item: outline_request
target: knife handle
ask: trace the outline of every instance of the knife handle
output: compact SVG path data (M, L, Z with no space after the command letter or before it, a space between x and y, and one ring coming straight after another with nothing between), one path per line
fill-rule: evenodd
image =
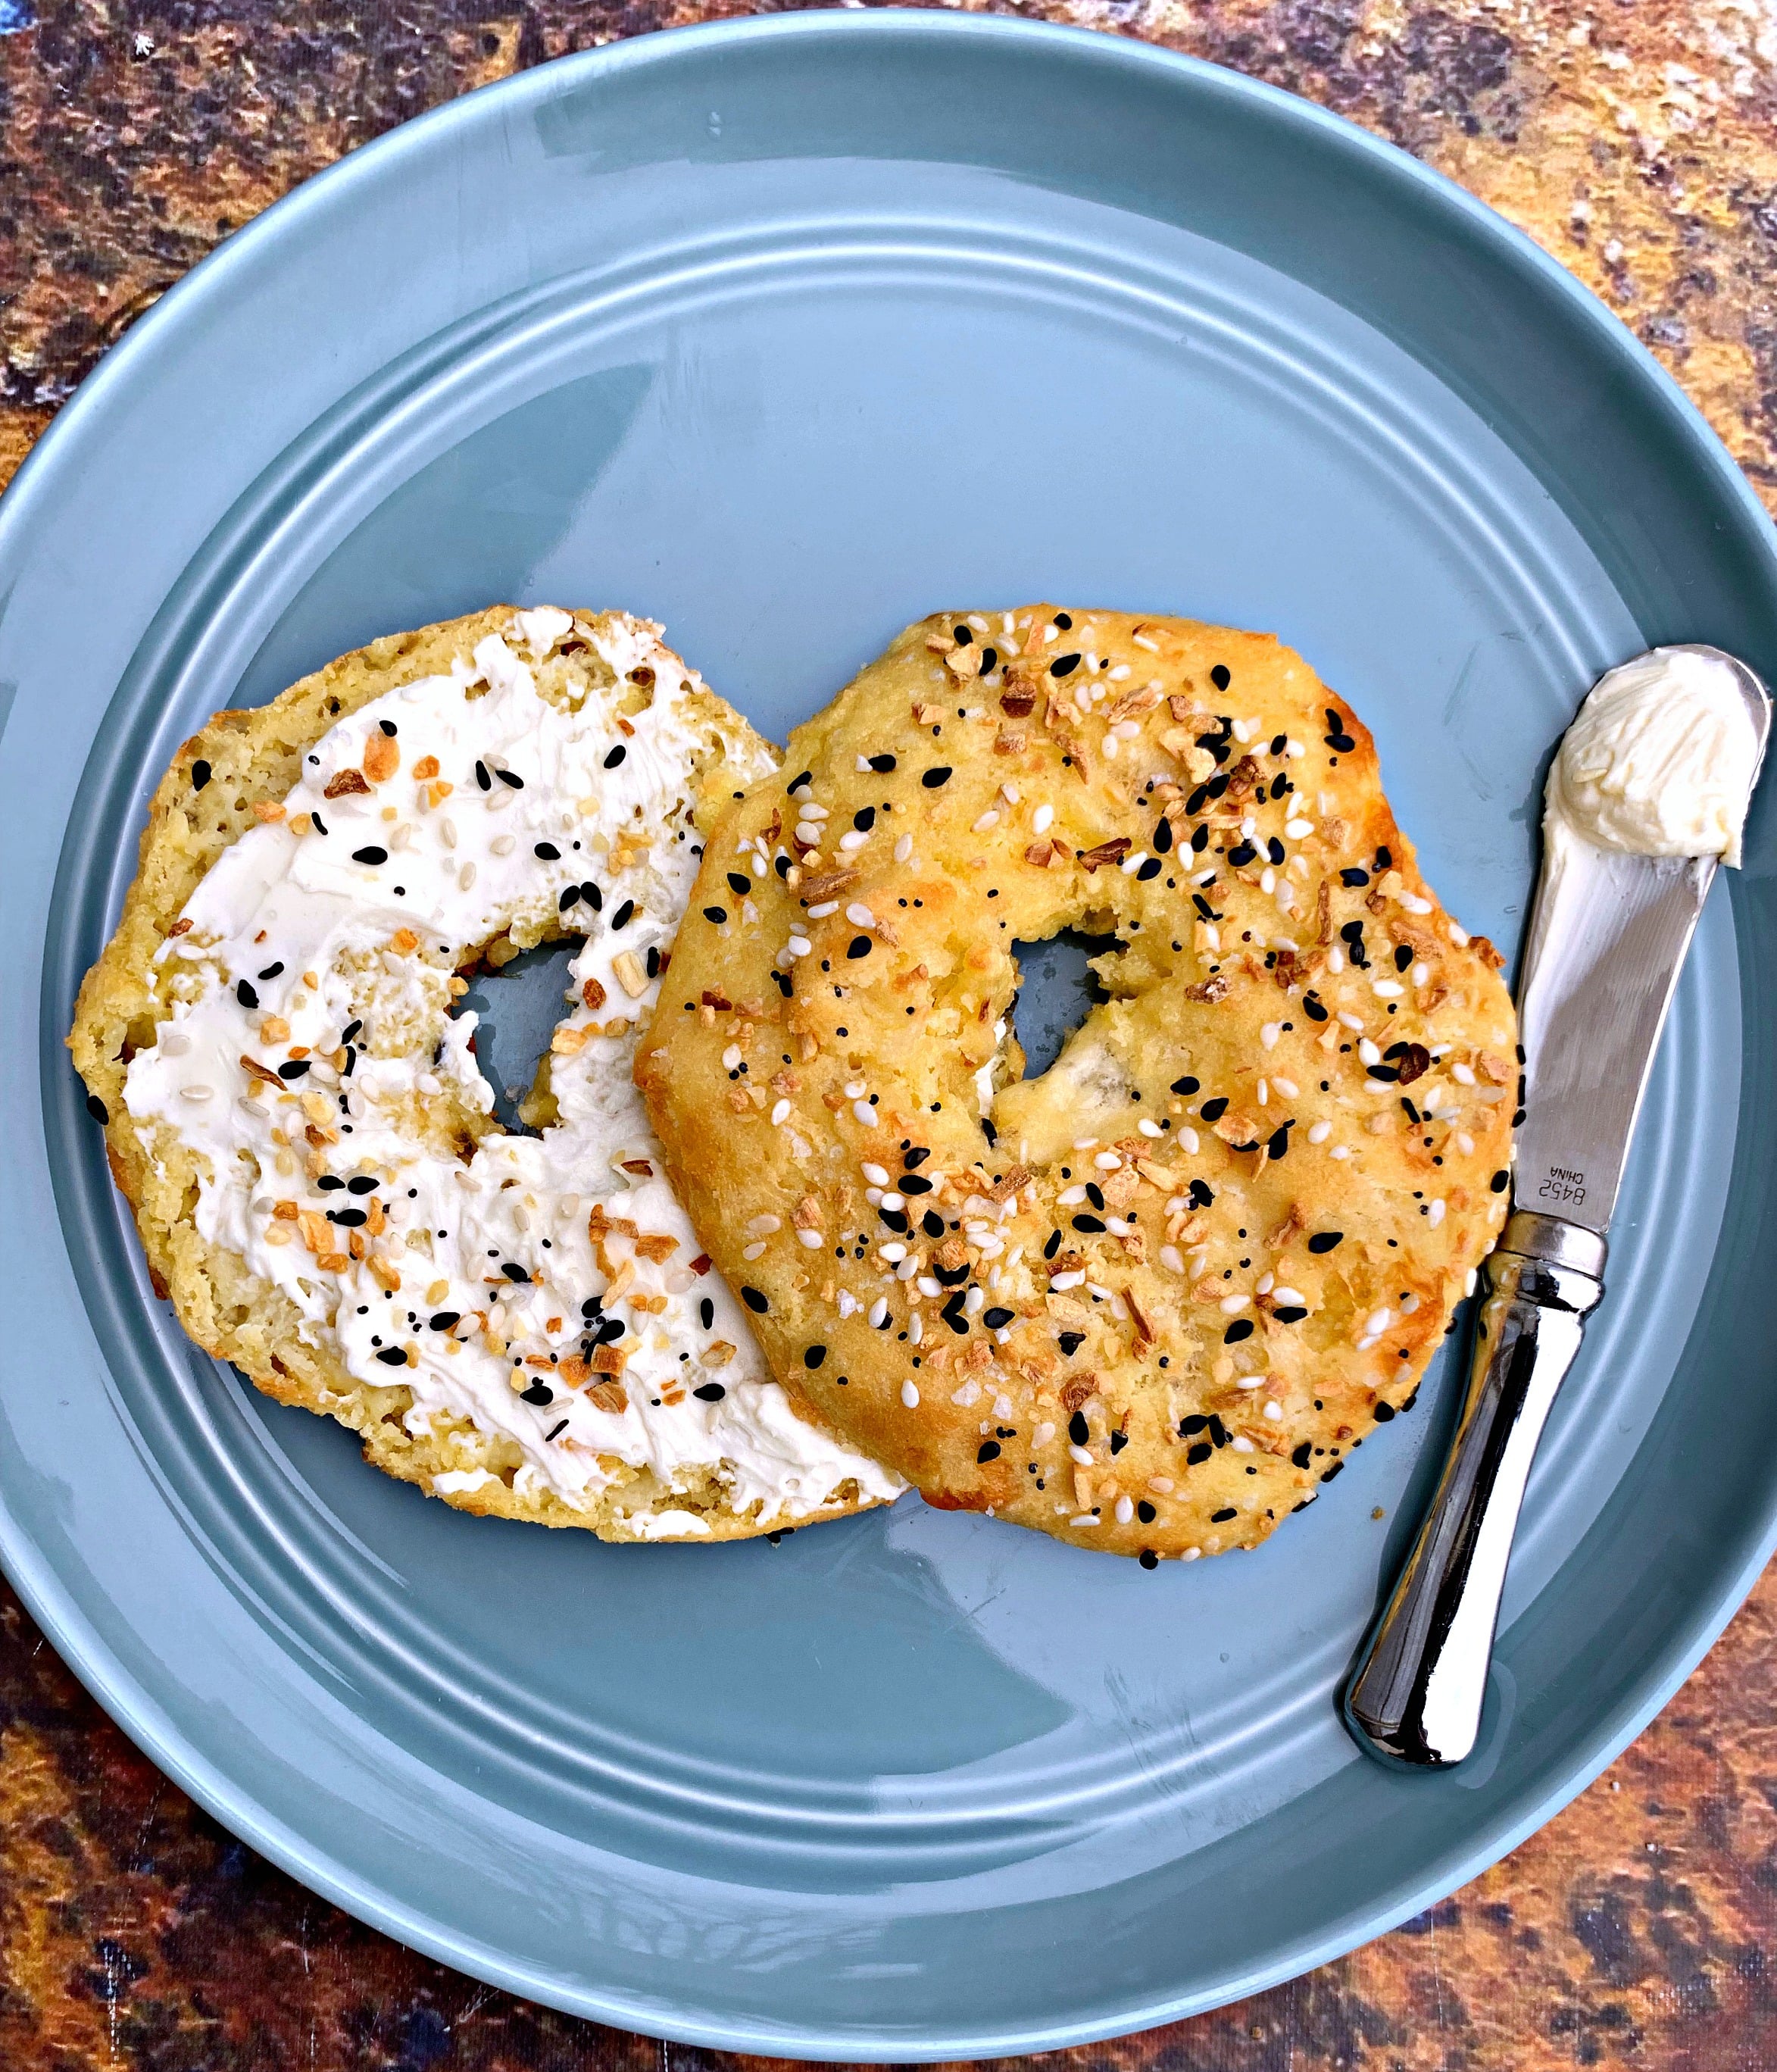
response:
M1392 1762L1434 1768L1459 1762L1471 1752L1478 1734L1500 1601L1528 1474L1553 1396L1580 1346L1585 1318L1603 1295L1604 1238L1557 1218L1516 1211L1482 1270L1485 1292L1477 1318L1467 1392L1456 1437L1427 1517L1395 1588L1359 1656L1342 1698L1346 1725L1364 1749Z

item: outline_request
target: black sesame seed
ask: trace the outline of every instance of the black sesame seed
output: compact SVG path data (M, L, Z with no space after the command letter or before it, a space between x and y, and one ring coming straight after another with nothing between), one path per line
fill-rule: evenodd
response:
M1224 1336L1224 1344L1232 1344L1241 1342L1253 1334L1254 1327L1251 1319L1237 1318L1226 1327Z
M703 1327L707 1330L712 1327L714 1318L714 1305L711 1297L706 1297L700 1300L699 1305L699 1317Z
M741 1290L743 1301L747 1307L755 1314L765 1314L769 1309L769 1300L761 1291L749 1285L743 1285Z
M607 769L614 769L622 763L626 755L626 746L620 742L609 750L604 759L603 767Z
M562 891L558 900L558 911L564 912L571 906L579 902L582 895L581 888L577 886L569 886Z
M311 814L312 822L316 832L324 837L329 832L318 810Z
M609 925L614 932L622 930L633 917L635 911L635 903L633 899L626 899L615 912Z
M703 911L704 918L713 923L719 925L727 921L726 910L719 906L706 906Z
M739 898L745 898L749 893L751 889L750 882L747 877L737 872L731 872L727 874L727 882L732 891Z
M811 782L812 772L809 770L805 770L792 780L787 788L790 794Z
M445 1331L452 1329L461 1319L461 1313L446 1310L434 1314L429 1319L429 1328L434 1331Z
M1341 870L1340 875L1341 882L1347 886L1359 887L1367 885L1370 882L1369 873L1360 867L1350 867Z
M876 808L870 807L860 808L853 816L853 827L859 831L868 831L872 828L876 816Z
M1343 1471L1345 1463L1342 1459L1335 1462L1323 1472L1319 1478L1322 1482L1330 1482Z
M1072 1227L1077 1231L1088 1234L1102 1233L1106 1227L1102 1220L1095 1216L1080 1215L1072 1218Z
M478 787L485 792L490 790L492 780L483 762L478 758L475 766L475 776Z
M1238 1515L1237 1510L1233 1507L1222 1507L1210 1515L1211 1522L1220 1523L1233 1519Z
M709 1403L719 1402L724 1398L726 1392L725 1386L717 1382L709 1382L700 1385L691 1392L696 1399Z
M1392 1420L1397 1414L1393 1406L1385 1401L1380 1401L1375 1405L1373 1414L1377 1423L1385 1423Z
M384 1347L377 1351L376 1357L382 1363L392 1366L404 1366L407 1363L404 1350L396 1347Z
M380 865L388 861L388 851L380 846L371 845L354 851L351 857L354 861L371 866Z
M934 1239L942 1238L944 1233L945 1226L943 1219L935 1210L927 1209L921 1219L921 1227L925 1234Z
M983 1442L979 1449L976 1458L978 1464L983 1465L1000 1457L1002 1450L1000 1445L995 1440L990 1439Z
M953 773L950 767L941 766L926 771L922 775L921 783L925 788L939 788L947 782Z
M1171 1090L1173 1093L1187 1097L1200 1091L1200 1082L1193 1075L1187 1075L1172 1083Z
M1057 1342L1065 1357L1072 1358L1077 1351L1084 1339L1085 1334L1077 1331L1069 1331L1059 1334Z
M373 1175L359 1174L353 1176L344 1183L347 1190L355 1196L360 1196L375 1191L379 1183Z
M885 753L871 756L868 758L870 768L879 774L885 774L893 771L897 766L897 758L894 754Z
M587 902L595 914L602 910L602 895L599 887L590 881L582 882L579 889L581 898Z
M1213 667L1210 672L1212 683L1219 689L1225 689L1228 688L1231 680L1231 672L1225 664L1218 664Z
M1144 1524L1152 1523L1156 1516L1155 1508L1152 1503L1144 1499L1137 1504L1137 1517Z
M1073 652L1057 657L1049 666L1049 673L1057 678L1064 678L1071 674L1078 665L1081 658L1078 652Z
M997 1330L1003 1328L1012 1322L1016 1314L1012 1309L1001 1306L987 1309L983 1314L983 1322L987 1328Z
M1199 1441L1188 1448L1185 1458L1188 1466L1200 1465L1211 1457L1214 1449L1208 1441Z
M191 779L195 789L201 790L209 783L211 775L211 766L207 760L197 759L191 766Z
M846 954L847 960L856 960L869 955L872 946L871 938L864 935L859 935L852 939L847 948Z
M1339 1231L1327 1231L1315 1233L1309 1237L1307 1242L1307 1249L1311 1253L1320 1254L1332 1252L1342 1242L1344 1233Z
M277 1067L278 1077L286 1081L294 1081L306 1075L310 1069L310 1061L305 1059L286 1061Z
M237 999L241 1007L249 1009L257 1009L259 1003L257 993L251 984L244 979L238 982L236 989Z
M92 1119L102 1124L109 1124L109 1110L105 1103L96 1094L88 1094L85 1104L87 1111Z
M825 1345L816 1344L806 1348L803 1355L805 1367L811 1371L819 1369L827 1355Z
M538 1379L520 1392L520 1400L536 1407L545 1407L555 1400L554 1391L546 1382Z
M1509 1185L1510 1178L1508 1170L1502 1169L1493 1174L1489 1183L1491 1190L1496 1193L1504 1192Z
M1204 1102L1200 1111L1202 1120L1212 1123L1221 1118L1229 1106L1228 1098L1217 1096Z
M515 1283L528 1284L531 1278L527 1272L521 1264L510 1261L503 1263L501 1270L507 1277Z
M1045 1260L1053 1259L1061 1246L1062 1234L1057 1228L1052 1232L1051 1237L1045 1244L1042 1256Z

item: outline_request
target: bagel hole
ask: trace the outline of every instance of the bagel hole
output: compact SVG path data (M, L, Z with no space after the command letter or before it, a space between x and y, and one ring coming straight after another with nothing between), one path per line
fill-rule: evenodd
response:
M523 1120L519 1107L531 1092L542 1059L549 1049L552 1032L567 1013L571 962L581 948L582 937L571 935L519 952L497 967L486 955L466 976L469 989L453 1006L453 1014L472 1009L478 1018L474 1045L478 1066L494 1092L494 1117L507 1133L536 1137L541 1133ZM510 945L489 945L495 956Z
M1110 998L1088 960L1122 948L1116 935L1066 928L1040 942L1013 944L1012 952L1020 976L1012 1014L1014 1032L1024 1054L1024 1079L1035 1079L1049 1070L1067 1042L1095 1007Z

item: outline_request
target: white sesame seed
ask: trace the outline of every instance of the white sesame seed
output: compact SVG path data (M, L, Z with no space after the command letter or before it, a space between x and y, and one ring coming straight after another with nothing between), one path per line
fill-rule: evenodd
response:
M1083 1151L1091 1149L1098 1142L1096 1137L1087 1137L1076 1139L1073 1141L1071 1148L1076 1151Z
M1018 787L1008 782L1000 787L999 797L1008 806L1015 807L1020 803L1020 795Z
M1257 1092L1258 1103L1262 1106L1268 1105L1269 1098L1269 1085L1266 1079L1261 1078L1257 1083Z
M1268 866L1261 872L1259 884L1262 893L1268 896L1274 893L1276 885L1275 871Z
M1054 816L1053 805L1045 802L1037 806L1033 813L1032 822L1033 830L1038 833L1045 832L1053 824Z
M1138 1129L1140 1134L1153 1138L1159 1138L1163 1133L1160 1125L1150 1119L1143 1117L1138 1124Z
M1169 1244L1161 1247L1159 1255L1159 1262L1171 1272L1181 1274L1184 1272L1184 1263L1176 1247Z
M830 808L822 804L811 802L805 805L802 816L803 820L817 823L825 820L830 815Z
M780 1098L774 1105L770 1112L769 1120L773 1127L780 1127L787 1120L791 1110L791 1104L787 1098Z
M763 856L753 853L749 860L752 874L755 878L763 879L766 875L768 865Z
M1458 947L1466 947L1471 939L1467 932L1453 921L1448 923L1447 931L1451 940Z
M453 850L458 845L458 831L453 820L447 816L440 824L440 836L445 849Z
M1115 1152L1103 1151L1095 1153L1093 1162L1096 1170L1109 1172L1120 1170L1122 1164L1121 1157Z
M1298 1096L1299 1088L1295 1082L1279 1075L1274 1075L1271 1083L1285 1098L1293 1100Z
M868 1182L878 1188L888 1185L889 1175L886 1169L879 1164L864 1161L860 1169Z
M871 769L869 758L860 753L856 757L855 769L858 774L867 774Z
M1299 758L1306 755L1307 750L1303 743L1292 738L1287 741L1284 753L1286 756L1293 758Z
M1404 993L1405 988L1397 980L1385 978L1373 981L1373 991L1377 997L1382 998L1400 997Z
M1417 915L1429 914L1433 911L1432 902L1414 894L1404 892L1400 894L1400 904L1408 911Z
M887 1297L879 1296L869 1308L867 1315L867 1322L872 1329L881 1329L886 1322L889 1314Z
M1360 1018L1347 1010L1337 1011L1336 1018L1341 1025L1354 1033L1362 1033L1363 1025Z
M798 823L794 831L796 839L806 846L817 848L822 837L822 828L817 824L805 821Z
M1099 1519L1089 1512L1071 1516L1068 1522L1072 1528L1088 1528L1098 1527L1100 1523Z
M1223 1299L1218 1305L1221 1313L1226 1315L1234 1315L1248 1306L1249 1298L1244 1295L1233 1295Z
M791 957L798 959L811 954L813 946L808 937L792 935L783 947Z
M1373 1337L1378 1337L1387 1330L1393 1320L1392 1312L1386 1307L1374 1311L1366 1320L1364 1327L1365 1334Z
M1082 1202L1086 1198L1085 1184L1075 1182L1062 1190L1057 1196L1058 1205L1070 1207Z
M811 921L827 918L838 910L839 903L837 900L827 900L811 906L807 911L808 917Z
M1434 1199L1428 1205L1427 1220L1429 1227L1434 1228L1439 1226L1444 1219L1446 1210L1446 1203L1442 1198Z
M1065 1292L1082 1285L1086 1279L1084 1269L1072 1269L1051 1276L1049 1285L1052 1291Z
M1303 840L1314 832L1314 823L1299 817L1287 820L1284 831L1287 837L1292 840Z
M1475 1149L1474 1139L1467 1133L1459 1131L1455 1133L1454 1139L1458 1151L1463 1156L1472 1155Z
M1114 1515L1118 1523L1127 1524L1133 1519L1135 1509L1132 1499L1125 1494L1118 1497L1115 1504Z
M1266 1403L1263 1407L1262 1415L1268 1420L1273 1421L1280 1421L1283 1415L1282 1405L1273 1400Z
M1267 1050L1272 1049L1278 1041L1282 1032L1278 1023L1268 1022L1262 1026L1260 1034L1262 1044Z
M763 1241L757 1241L743 1248L742 1258L749 1261L757 1259L765 1252L766 1248Z
M905 1207L905 1198L897 1191L891 1190L883 1191L880 1198L880 1207L891 1211L898 1211Z
M1094 1457L1089 1449L1077 1445L1070 1445L1069 1450L1071 1459L1078 1465L1090 1466L1094 1465Z
M1451 1067L1451 1075L1461 1085L1473 1087L1476 1083L1476 1078L1472 1068L1464 1063L1459 1061Z
M868 831L853 829L848 831L840 837L838 847L841 852L849 853L862 847L869 839Z
M721 1059L723 1067L728 1071L735 1071L742 1061L743 1053L738 1045L731 1044L723 1052Z
M1381 1062L1381 1054L1378 1046L1370 1038L1364 1038L1360 1040L1357 1048L1360 1061L1367 1066L1374 1066Z
M1307 1133L1308 1141L1316 1145L1324 1142L1331 1133L1332 1125L1329 1120L1321 1119L1311 1124Z
M917 1407L921 1400L919 1388L910 1379L903 1382L901 1391L901 1399L904 1407L911 1409Z
M971 824L971 832L984 832L998 824L1000 816L997 809L989 808L983 812Z
M1101 743L1101 751L1106 760L1113 760L1117 758L1120 752L1120 743L1114 734L1107 732ZM1123 867L1127 874L1131 867L1127 861Z
M1336 975L1342 973L1345 968L1345 959L1342 950L1336 944L1329 947L1327 954L1327 967L1329 972Z
M458 882L461 889L466 890L473 887L477 874L477 866L473 861L464 863L458 874Z
M1244 1435L1235 1435L1231 1442L1232 1450L1237 1453L1250 1453L1256 1450L1254 1442Z
M179 1057L188 1054L193 1045L190 1035L170 1030L159 1036L158 1047L163 1056Z
M1200 1140L1196 1131L1188 1126L1181 1126L1176 1133L1177 1141L1187 1153L1196 1156L1200 1149Z
M904 833L897 838L893 852L894 860L900 863L905 863L911 858L913 847L912 837L908 833Z
M192 1083L181 1089L182 1097L187 1101L199 1104L209 1101L213 1096L214 1089L207 1084Z
M884 1244L880 1248L879 1256L886 1262L895 1265L907 1257L907 1247L897 1242L891 1242Z
M918 1276L915 1283L919 1293L928 1299L935 1299L942 1292L942 1285L932 1275Z

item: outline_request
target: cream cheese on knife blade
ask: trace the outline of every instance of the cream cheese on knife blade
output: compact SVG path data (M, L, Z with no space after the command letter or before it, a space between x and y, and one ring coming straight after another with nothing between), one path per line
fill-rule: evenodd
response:
M1630 854L1686 857L1717 856L1732 866L1741 862L1741 832L1762 746L1739 679L1727 660L1689 650L1655 648L1600 677L1567 730L1550 771L1546 788L1545 834L1552 851L1570 838Z

